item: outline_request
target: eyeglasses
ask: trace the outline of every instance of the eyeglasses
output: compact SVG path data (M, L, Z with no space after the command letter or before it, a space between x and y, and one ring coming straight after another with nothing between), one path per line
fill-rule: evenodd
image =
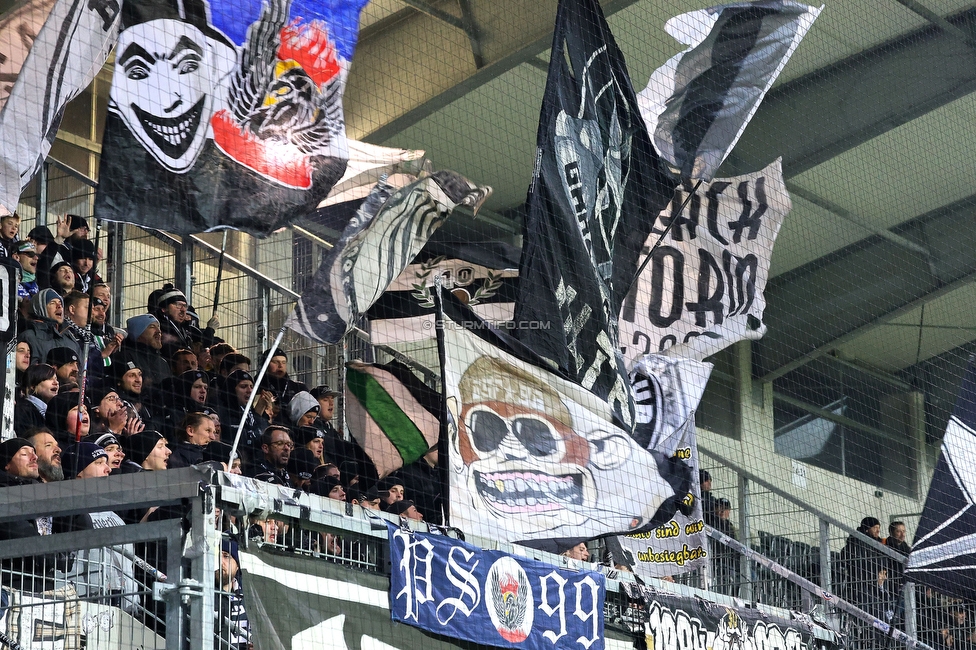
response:
M283 447L289 449L294 449L294 443L286 441L276 441L271 443L271 446L276 447Z
M18 252L17 255L32 258L36 258L39 256L35 253L33 252L29 252L23 251L25 252Z

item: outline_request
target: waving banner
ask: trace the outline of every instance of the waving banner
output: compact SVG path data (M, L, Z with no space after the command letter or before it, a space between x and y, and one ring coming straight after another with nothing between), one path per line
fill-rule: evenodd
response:
M787 0L758 0L708 8L679 15L668 21L664 29L687 48L653 73L646 88L639 95L640 109L657 149L680 173L682 178L711 180L725 158L736 143L767 93L822 10Z
M531 353L502 332L492 329L447 292L441 292L444 316L438 330L443 339L441 364L450 419L448 425L451 523L469 533L509 541L592 538L600 535L636 532L656 525L658 518L669 519L673 513L663 514L679 492L682 499L689 488L690 471L658 452L641 447L628 432L618 427L611 406L577 384L525 361Z
M118 34L121 0L93 0L86 2L67 0L27 0L5 15L0 22L0 141L5 145L0 165L0 203L10 214L16 211L20 194L47 156L60 126L64 106L89 85L106 60Z
M95 207L97 217L188 234L226 226L264 236L313 210L343 176L349 156L342 107L342 95L358 33L359 13L368 0L338 0L324 4L303 0L251 0L208 4L207 0L126 0L122 5L122 30L119 36Z
M604 603L606 591L605 576L594 571L560 569L548 564L498 551L484 550L449 537L405 531L388 523L391 565L390 598L393 619L439 634L491 646L537 650L604 650Z
M675 463L684 463L696 478L699 468L695 415L713 366L709 363L686 359L677 359L661 355L646 355L635 366L631 374L635 395L637 419L634 438L645 448L657 451ZM676 510L671 519L652 530L629 534L618 538L627 563L638 575L652 577L674 576L697 569L707 562L708 546L705 533L699 482L695 480L691 485L690 495L684 507Z
M915 543L909 556L906 571L908 577L943 593L968 600L976 600L976 494L976 364L971 357L953 413L947 425L938 462L936 466L916 533Z
M626 367L618 351L618 316L622 301L635 273L640 252L652 224L650 217L666 206L676 184L654 150L639 111L622 52L618 48L597 0L561 0L558 6L546 88L538 127L536 164L528 194L524 241L513 319L521 326L513 330L513 336L554 364L561 373L612 405L621 426L629 430L633 425L633 407ZM554 325L548 329L540 326L544 321Z
M760 338L765 331L762 319L765 303L763 294L768 277L773 246L783 221L792 206L782 175L781 159L759 172L734 178L714 180L693 195L683 211L677 212L687 197L687 190L677 190L669 209L661 212L646 243L644 257L671 223L671 228L664 241L654 250L652 259L625 300L620 315L620 341L624 356L630 366L643 354L667 351L669 355L700 360L739 340Z
M491 193L491 187L478 187L454 172L439 171L419 177L398 173L402 187L394 187L390 178L377 183L346 226L339 241L323 258L318 270L287 321L288 327L305 336L326 343L337 343L351 325L375 303L420 251L434 231L440 227L458 205L469 206L475 213Z
M422 254L391 283L383 295L369 311L371 342L393 345L434 338L435 312L433 294L436 279L440 279L441 285L460 299L482 318L502 326L510 322L513 314L515 288L518 280L517 263L507 268L502 259L488 267L456 256L441 255L426 256Z

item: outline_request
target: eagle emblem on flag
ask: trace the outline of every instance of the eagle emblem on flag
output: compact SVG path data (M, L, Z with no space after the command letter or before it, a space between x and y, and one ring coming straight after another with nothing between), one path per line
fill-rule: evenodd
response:
M227 108L217 112L212 119L214 141L225 154L269 179L290 187L309 188L312 182L311 155L340 156L345 145L341 96L343 74L327 24L319 20L304 22L299 17L288 22L291 0L271 0L264 4L259 19L248 28L247 39L239 54L240 62L230 84Z

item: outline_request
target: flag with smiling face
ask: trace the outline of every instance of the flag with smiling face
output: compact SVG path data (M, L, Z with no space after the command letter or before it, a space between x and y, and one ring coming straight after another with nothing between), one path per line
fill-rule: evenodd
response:
M184 233L231 227L263 236L311 212L343 177L350 154L343 120L342 95L357 37L359 13L366 0L341 0L324 4L303 0L246 0L211 4L204 0L127 0L123 7L95 209L97 217Z

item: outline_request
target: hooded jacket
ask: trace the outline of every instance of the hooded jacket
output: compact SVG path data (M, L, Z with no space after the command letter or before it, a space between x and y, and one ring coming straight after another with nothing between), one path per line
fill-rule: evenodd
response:
M60 300L60 295L52 289L46 289L40 291L30 299L31 315L35 320L23 334L20 338L29 344L31 349L31 364L45 363L48 352L57 347L66 347L75 352L79 359L83 356L80 344L70 333L70 326L64 322L60 323L48 317L46 310L47 304L55 297Z

